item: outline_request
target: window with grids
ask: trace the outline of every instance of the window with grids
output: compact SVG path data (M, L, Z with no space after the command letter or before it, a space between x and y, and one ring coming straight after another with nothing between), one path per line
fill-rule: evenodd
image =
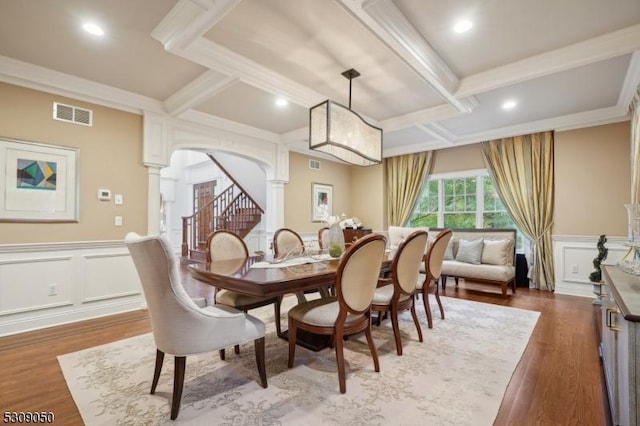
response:
M495 188L491 179L486 170L479 170L463 173L436 175L431 175L424 184L409 221L409 226L414 227L422 226L426 227L467 228L503 228L516 229L518 237L517 248L522 249L522 235L510 217Z

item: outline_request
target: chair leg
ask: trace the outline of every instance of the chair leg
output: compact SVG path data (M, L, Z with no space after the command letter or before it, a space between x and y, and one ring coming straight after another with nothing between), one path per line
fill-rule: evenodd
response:
M423 338L421 328L418 319L414 303L411 307L411 314L413 318L415 324L419 339L420 342L423 342Z
M175 356L175 368L174 377L173 396L171 410L171 419L174 420L177 418L179 412L184 382L185 371L186 363L186 356Z
M336 332L335 341L335 349L337 365L338 369L339 387L342 394L346 393L346 377L344 357L343 348L343 337L341 332L338 336Z
M154 394L158 383L162 368L163 364L164 356L164 352L163 352L158 349L157 350L156 356L155 369L152 384L150 394Z
M254 341L255 350L256 362L260 378L260 383L263 388L268 388L265 365L265 339L266 338L262 337Z
M391 320L394 333L396 347L397 353L400 357L403 353L399 326L398 319L398 313L396 308L391 307Z
M288 368L292 368L294 363L296 344L296 326L289 320L288 333L289 348L288 363Z
M380 326L381 323L382 311L378 311L377 319L376 324L376 326Z
M433 323L432 316L430 308L429 297L428 298L429 292L429 287L425 282L425 286L423 288L423 302L427 318L428 326L429 330L433 328Z
M284 338L284 334L282 333L281 326L281 307L282 297L280 296L274 304L274 313L276 329L277 336L280 338Z
M298 304L301 304L307 301L303 291L298 291L295 293L298 300Z
M445 319L445 316L443 306L441 302L437 285L437 283L436 282L435 294L436 300L439 307L440 312L441 316L441 319Z
M374 370L377 372L381 371L380 370L379 361L376 347L375 347L372 335L371 327L367 327L365 330L365 333L370 351L372 357L374 362Z
M225 349L221 349L220 348L219 353L220 360L224 361L225 359Z

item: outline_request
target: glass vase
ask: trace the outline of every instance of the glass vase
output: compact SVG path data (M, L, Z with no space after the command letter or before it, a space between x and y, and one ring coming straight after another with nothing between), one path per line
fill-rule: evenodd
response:
M336 258L340 257L343 252L345 248L345 243L343 231L339 223L335 223L329 226L328 241L328 250L330 256Z

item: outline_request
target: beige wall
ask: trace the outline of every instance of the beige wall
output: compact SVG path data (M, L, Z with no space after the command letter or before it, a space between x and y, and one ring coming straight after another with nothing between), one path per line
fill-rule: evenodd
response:
M555 202L553 235L595 235L604 234L616 236L626 236L626 213L623 204L629 202L630 186L629 149L630 131L629 122L611 124L555 133ZM435 152L431 174L455 172L485 168L482 158L481 143L439 150Z
M312 204L311 195L311 183L319 183L333 186L333 216L345 213L348 217L353 215L350 210L351 190L351 166L327 160L319 160L321 165L320 170L309 169L309 160L315 158L290 151L289 158L289 183L285 184L284 193L285 206L284 225L299 232L308 232L317 231L324 224L311 222L311 208Z
M79 223L0 223L0 244L109 240L122 239L127 232L134 231L145 234L147 230L147 203L148 183L147 172L142 161L142 116L37 91L6 84L0 82L0 137L79 148ZM72 124L51 119L54 101L93 110L93 127ZM123 194L124 204L116 207L113 202L102 202L97 200L97 191L102 188L111 190L112 194ZM114 226L115 215L123 216L123 227Z
M435 150L431 172L431 174L438 174L452 172L457 172L471 170L484 169L485 165L482 159L481 144L473 144L439 150Z
M313 170L309 168L309 160L318 158L291 152L289 158L289 182L285 187L285 226L300 232L310 232L317 231L324 224L311 222L311 183L318 183L333 185L333 215L339 215L344 213L349 217L358 217L362 222L364 227L379 231L383 230L384 210L383 165L363 167L353 166L327 160L319 160L321 164L321 170Z
M351 215L359 218L362 222L364 227L377 231L381 231L386 229L385 223L386 209L385 211L386 194L384 188L384 167L382 164L377 166L359 167L355 166L351 167L352 174L351 189Z
M555 212L553 233L559 235L594 235L605 234L615 236L627 236L627 215L623 205L630 201L630 123L625 122L555 133Z

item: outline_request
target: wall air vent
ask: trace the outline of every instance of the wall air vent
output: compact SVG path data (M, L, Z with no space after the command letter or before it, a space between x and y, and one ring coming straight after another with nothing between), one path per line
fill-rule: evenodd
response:
M320 161L316 160L309 160L309 168L315 170L320 170Z
M78 124L88 126L92 126L92 110L77 107L54 102L53 109L53 119Z

